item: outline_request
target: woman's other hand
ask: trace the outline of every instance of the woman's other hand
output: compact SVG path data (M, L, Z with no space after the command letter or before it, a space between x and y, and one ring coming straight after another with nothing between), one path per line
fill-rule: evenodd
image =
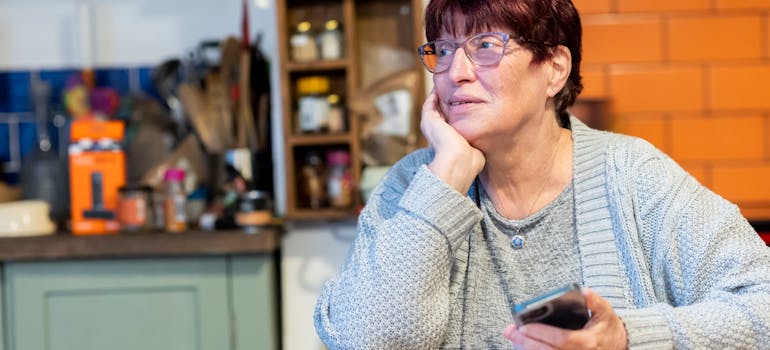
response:
M515 349L603 349L618 350L627 349L627 334L623 323L606 300L588 288L584 288L583 293L586 298L587 305L593 316L582 330L567 330L543 324L530 324L517 329L516 325L508 325L502 334L513 343Z
M467 192L476 176L480 173L485 163L485 158L481 151L471 146L453 127L449 125L438 107L438 97L434 90L428 96L422 107L421 130L425 136L430 146L435 152L435 157L428 167L431 172L450 186L463 194Z

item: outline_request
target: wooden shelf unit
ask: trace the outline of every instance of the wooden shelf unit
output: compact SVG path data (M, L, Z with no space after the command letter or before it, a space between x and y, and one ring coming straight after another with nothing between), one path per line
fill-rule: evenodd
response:
M339 219L356 216L361 205L359 190L362 166L359 135L360 121L350 110L350 100L362 87L393 71L394 67L420 67L414 49L422 40L422 0L277 0L276 4L281 82L280 90L283 115L283 130L285 153L287 218L301 220L326 219ZM350 153L354 203L348 208L323 207L314 209L304 205L301 200L300 185L303 156L311 152L324 152L331 149L344 149ZM331 93L340 94L345 108L346 131L339 133L299 133L296 120L297 104L296 82L298 78L321 75L330 78ZM300 21L311 21L312 28L321 29L325 20L336 19L340 22L344 40L343 57L336 60L320 60L308 62L295 62L291 60L290 37ZM412 62L396 59L393 65L380 62L369 62L371 53L366 47L362 48L362 40L368 43L373 42L377 44L376 49L387 51L389 47L397 47L402 57L410 57ZM381 23L388 25L392 30L384 34Z

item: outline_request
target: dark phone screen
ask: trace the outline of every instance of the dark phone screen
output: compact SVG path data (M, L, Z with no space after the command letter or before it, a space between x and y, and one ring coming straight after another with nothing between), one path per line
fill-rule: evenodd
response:
M531 323L542 323L565 329L570 329L574 330L583 328L588 321L590 317L588 310L585 303L585 299L578 287L572 287L553 296L553 297L525 303L517 307L520 311L516 313L515 318L517 325L521 325Z

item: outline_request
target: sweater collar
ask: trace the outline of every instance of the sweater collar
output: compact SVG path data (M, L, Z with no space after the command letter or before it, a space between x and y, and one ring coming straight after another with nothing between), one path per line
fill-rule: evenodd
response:
M599 131L592 129L572 115L571 120L573 136L573 169L575 221L581 260L584 285L590 287L605 298L616 308L628 308L628 299L624 292L623 283L610 207L610 192L607 180L607 167L610 133Z

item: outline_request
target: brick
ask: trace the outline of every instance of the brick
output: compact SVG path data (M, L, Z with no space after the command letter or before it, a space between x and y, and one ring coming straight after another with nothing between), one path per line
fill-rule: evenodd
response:
M618 12L660 12L683 11L690 11L709 10L711 7L711 0L678 0L674 1L668 0L617 0Z
M603 67L596 67L594 68L585 68L581 69L581 75L584 88L579 96L582 98L603 98L607 96L606 76Z
M770 159L770 137L766 137L765 140L765 159ZM770 118L768 118L766 113L765 125L764 128L766 135L770 136Z
M745 202L749 203L754 202L770 202L770 168L770 164L762 164L758 165L747 165L723 166L715 165L713 169L713 188L715 192L723 196L732 202L741 203Z
M700 60L758 59L762 57L762 18L757 15L729 16L704 16L674 17L670 19L669 28L668 52L672 61Z
M615 123L612 129L617 132L628 135L639 137L645 139L659 149L665 152L667 151L666 136L666 125L663 116L657 118L653 117L648 119L634 119L621 115Z
M703 85L704 81L702 69L698 67L691 68L663 67L612 67L610 77L610 95L613 96L616 110L622 113L647 112L664 112L699 111L703 110L705 103L704 89Z
M760 116L744 116L707 118L699 117L675 118L671 120L671 156L679 161L711 161L734 160L762 160L764 153L764 117Z
M663 60L662 26L662 20L657 16L632 16L594 15L587 16L583 22L583 58L585 63L624 63L657 62Z
M716 9L720 10L743 9L752 9L763 10L770 9L770 0L716 0Z
M770 219L770 202L766 203L737 203L739 206L744 217L745 217L749 220L766 220Z
M607 13L611 11L611 0L574 0L573 3L581 16L585 14Z
M770 65L765 65L727 66L713 67L710 71L710 78L707 84L709 91L710 100L709 107L714 110L770 109L770 89L766 88L764 82L770 81Z

